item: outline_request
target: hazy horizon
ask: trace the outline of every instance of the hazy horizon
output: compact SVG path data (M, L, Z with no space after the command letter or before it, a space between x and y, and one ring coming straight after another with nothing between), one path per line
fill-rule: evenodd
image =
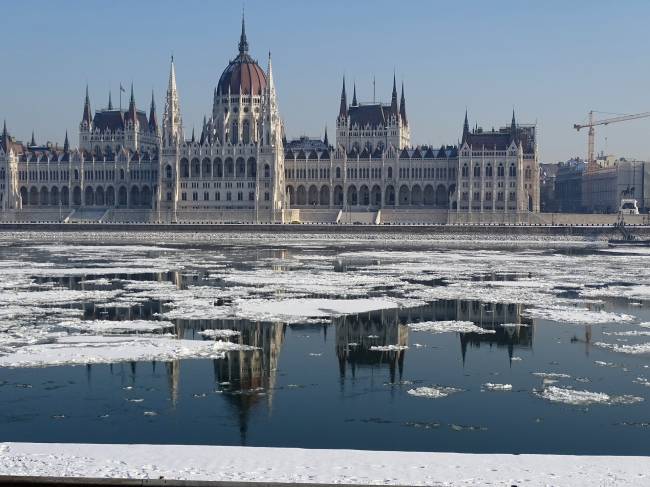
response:
M554 1L531 5L511 1L457 5L453 2L411 1L400 5L386 0L348 3L337 0L324 3L249 0L245 2L247 35L251 54L266 70L268 51L272 51L275 83L288 139L302 135L321 137L327 124L332 143L343 74L350 94L355 81L359 101L372 101L374 77L377 101L389 101L393 76L404 83L412 144L457 144L466 108L471 122L489 130L509 123L513 107L520 123L538 123L541 163L585 156L587 133L574 131L573 124L585 120L589 110L617 113L636 113L650 110L643 96L650 70L645 60L650 50L645 30L650 4L636 0L622 3L576 1L568 3ZM49 2L42 0L26 3L10 2L4 5L5 21L0 37L5 48L6 68L0 98L0 118L6 119L11 134L26 142L34 129L37 142L62 142L67 129L72 144L76 145L86 83L89 87L92 111L106 107L110 89L115 107L119 104L119 84L126 88L122 103L126 106L132 81L138 108L148 110L153 88L160 120L163 114L170 55L174 54L186 138L194 128L200 133L203 116L211 112L213 90L224 68L236 54L240 28L242 2L131 2L89 3L77 1ZM650 118L596 128L596 149L624 157L650 160L650 147L646 142Z

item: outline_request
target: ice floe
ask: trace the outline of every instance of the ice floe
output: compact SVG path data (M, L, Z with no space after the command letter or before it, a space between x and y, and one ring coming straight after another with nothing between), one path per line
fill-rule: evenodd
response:
M447 396L463 391L459 388L438 386L432 386L428 387L425 386L407 390L407 393L413 396L434 399L449 397Z
M493 383L488 382L488 383L483 384L483 387L488 390L497 391L510 391L512 390L512 386L511 384L507 384Z
M633 316L628 314L609 312L601 310L599 311L592 311L586 308L555 306L550 306L546 307L536 307L530 308L524 311L524 315L531 317L553 321L576 324L616 323L621 323L632 322L637 319Z
M84 331L99 334L149 333L157 331L173 328L174 324L168 321L140 320L126 320L122 321L102 320L72 320L58 323L58 326L69 330Z
M436 333L454 332L465 333L492 334L496 333L496 330L482 328L473 324L473 322L467 321L435 321L416 323L412 323L408 325L410 329L416 332L420 332L422 331Z
M644 399L640 397L628 395L613 396L600 392L593 392L585 390L577 390L553 386L549 386L539 391L534 392L539 397L552 402L557 402L571 405L584 406L595 404L612 405L627 405L642 402Z
M199 332L199 334L205 337L212 338L228 338L242 334L240 331L228 329L208 329Z
M650 353L650 342L646 342L637 344L614 344L602 342L596 342L594 345L611 351L634 355L639 354L645 354Z

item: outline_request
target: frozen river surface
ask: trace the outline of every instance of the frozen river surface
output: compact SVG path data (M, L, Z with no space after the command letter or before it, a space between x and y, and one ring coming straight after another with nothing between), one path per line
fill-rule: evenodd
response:
M0 234L0 426L3 441L38 442L197 444L314 448L511 453L650 455L650 253L613 251L598 244L555 242L404 242L357 238L353 240L280 238L166 239L162 236L131 236L128 241L108 235L93 237L74 234L32 236Z

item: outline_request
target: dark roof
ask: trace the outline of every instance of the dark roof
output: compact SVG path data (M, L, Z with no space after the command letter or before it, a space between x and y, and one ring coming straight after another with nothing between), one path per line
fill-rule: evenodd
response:
M471 132L466 136L466 140L469 145L475 148L483 148L504 151L508 148L513 140L512 129L508 128L502 128L497 131L493 130L486 133L480 129ZM518 125L515 131L514 138L516 145L522 144L524 153L533 153L535 149L535 126L526 126Z
M218 94L225 95L229 93L232 95L250 95L261 95L266 88L267 84L266 75L262 68L246 53L240 53L226 68L223 72L219 80L217 87Z
M93 127L102 131L111 130L109 131L123 130L125 127L125 122L128 111L122 111L118 110L103 110L96 113L93 122ZM136 113L136 117L142 130L149 127L149 122L145 112L138 110Z
M350 124L362 127L369 125L372 127L384 127L390 114L390 105L383 105L378 103L376 104L364 104L356 106L350 106L349 110Z

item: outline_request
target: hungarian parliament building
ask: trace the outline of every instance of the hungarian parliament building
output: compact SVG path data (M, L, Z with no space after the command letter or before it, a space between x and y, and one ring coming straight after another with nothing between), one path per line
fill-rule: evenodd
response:
M172 57L164 110L159 119L153 94L148 112L137 107L132 86L128 109L115 108L109 94L107 107L93 112L87 87L79 129L79 146L70 147L67 132L63 146L37 143L33 134L29 143L19 142L4 124L0 142L0 198L3 221L26 221L183 223L233 222L244 223L394 223L515 222L539 209L539 167L535 125L518 124L513 111L511 121L499 129L470 128L467 112L458 143L439 146L412 146L403 84L399 94L394 76L390 103L359 103L354 86L351 99L343 78L333 145L327 136L287 141L277 99L270 54L266 71L250 56L243 18L237 56L225 68L214 90L210 116L204 118L200 135L184 133L174 62Z

